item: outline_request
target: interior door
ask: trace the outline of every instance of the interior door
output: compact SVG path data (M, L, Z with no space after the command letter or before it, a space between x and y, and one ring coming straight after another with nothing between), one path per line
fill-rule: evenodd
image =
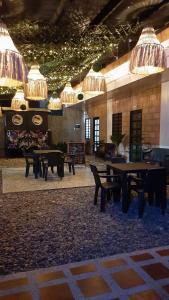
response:
M142 110L136 110L130 112L130 161L136 162L137 161L141 161L142 157Z
M99 146L100 136L100 121L99 117L95 117L97 118L93 118L93 140L94 148L94 152L96 151L98 146Z

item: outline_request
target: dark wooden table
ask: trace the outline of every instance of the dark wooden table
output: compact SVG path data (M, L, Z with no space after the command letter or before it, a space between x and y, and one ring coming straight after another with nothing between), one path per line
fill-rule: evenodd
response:
M42 157L43 157L47 158L48 154L53 153L59 154L63 154L63 152L59 150L51 149L40 149L38 150L33 150L33 152L36 156L36 162L35 166L36 172L36 178L38 178L38 175L42 176L42 172L41 161ZM62 166L63 172L64 175L64 162L63 164L63 168Z
M46 155L50 153L63 153L63 152L59 150L45 149L40 149L38 150L34 150L33 153L39 155Z
M111 169L112 170L117 174L119 174L121 178L122 188L122 210L125 214L128 210L129 206L130 203L128 197L128 189L127 178L127 174L134 173L140 174L142 176L144 175L146 171L153 169L161 168L159 165L155 164L141 162L138 162L134 163L118 163L112 164L114 163L108 163L107 165L107 169L109 173Z

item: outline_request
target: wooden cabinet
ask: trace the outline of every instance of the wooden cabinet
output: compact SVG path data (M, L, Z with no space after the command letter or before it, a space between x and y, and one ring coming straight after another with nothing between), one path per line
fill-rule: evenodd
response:
M68 154L75 154L75 163L78 164L85 164L85 144L82 142L71 142L69 143L68 144L68 148L67 150Z

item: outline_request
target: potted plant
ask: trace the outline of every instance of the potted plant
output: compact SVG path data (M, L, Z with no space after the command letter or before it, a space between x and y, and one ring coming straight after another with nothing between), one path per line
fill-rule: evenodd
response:
M116 147L115 150L116 156L121 156L119 152L119 146L125 136L125 134L114 134L110 136L110 138L112 142L115 146Z

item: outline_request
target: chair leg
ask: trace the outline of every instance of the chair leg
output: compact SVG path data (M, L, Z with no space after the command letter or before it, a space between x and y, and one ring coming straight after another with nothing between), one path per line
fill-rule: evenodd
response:
M75 168L74 163L72 163L72 167L73 175L75 175Z
M144 192L143 191L139 193L138 196L138 214L139 218L142 218L144 211L145 203Z
M99 188L100 187L96 186L95 189L94 201L94 205L97 205L97 201Z
M114 190L113 191L113 199L115 202L119 202L121 197L121 188L118 189Z
M46 167L45 170L45 181L47 181L48 171L48 167Z
M101 188L101 203L100 210L101 212L105 212L106 198L107 194L106 196L107 193L105 189Z
M28 177L29 173L29 165L26 165L25 177Z
M167 196L166 189L165 189L161 192L160 197L160 204L161 212L164 216L165 212L167 205Z
M152 206L154 202L154 193L153 192L149 192L148 195L148 202L150 206Z
M70 162L68 163L69 173L71 173L71 163Z

